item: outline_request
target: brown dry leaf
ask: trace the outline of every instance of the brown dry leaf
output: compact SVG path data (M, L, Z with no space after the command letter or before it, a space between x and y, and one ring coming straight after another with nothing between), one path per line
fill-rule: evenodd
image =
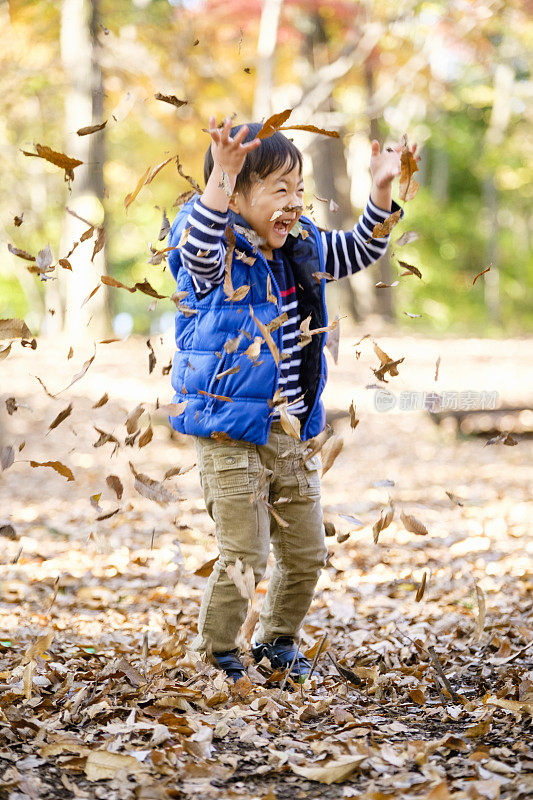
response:
M8 469L13 465L14 461L14 449L12 445L6 445L1 449L0 454L0 464L2 471L6 471Z
M441 359L440 355L439 355L436 361L435 366L435 370L434 381L437 381L438 379L439 370L441 361Z
M337 457L341 452L343 445L343 440L341 436L337 435L332 435L325 443L322 448L322 478L332 466Z
M410 532L414 533L418 535L428 535L428 531L426 527L418 519L411 515L405 514L402 510L401 515L401 520L406 530Z
M84 769L86 777L90 781L109 780L126 775L136 775L147 773L148 768L144 765L135 757L103 749L91 751L87 757Z
M267 276L267 281L266 298L268 302L271 302L277 305L277 300L275 296L272 292L271 285L271 278L269 273Z
M498 435L486 441L484 446L497 444L501 444L509 446L513 446L518 444L517 440L515 440L509 432L503 432Z
M373 526L373 533L374 543L378 542L380 532L386 529L391 523L394 516L394 504L391 498L389 498L389 504L382 509L379 518Z
M225 269L223 286L223 290L227 297L231 297L234 292L231 273L231 266L236 239L233 231L229 226L225 230L225 236L228 243L225 259Z
M284 431L289 435L297 440L301 440L300 433L301 423L299 418L288 412L286 401L284 404L278 406L280 415L280 422Z
M492 726L492 719L485 719L467 728L463 731L463 735L469 738L474 738L478 736L484 736L488 734L491 730Z
M126 429L128 434L132 434L136 431L138 427L138 423L140 418L144 412L144 404L140 403L129 414L125 423Z
M49 431L57 427L72 413L73 406L71 402L66 408L59 413L49 425Z
M250 315L260 330L265 341L275 361L278 366L280 357L279 351L271 335L269 326L264 324L255 316L251 304L249 308ZM270 325L274 322L273 320Z
M307 779L320 782L326 784L339 783L347 779L359 766L368 756L365 754L349 755L342 756L335 760L331 760L326 762L320 762L320 765L297 765L289 763L291 770L297 774Z
M236 351L243 337L241 333L237 337L230 339L226 340L225 344L224 344L223 348L226 352L226 353L230 354Z
M255 578L253 570L250 564L244 565L240 558L237 558L234 564L229 564L226 568L226 572L228 576L234 583L242 597L252 601L255 593Z
M215 376L215 379L218 380L225 376L238 373L240 370L240 365L236 365L234 366L229 368L219 373Z
M422 279L422 274L420 270L416 267L404 261L400 260L398 262L400 266L406 271L402 273L401 272L401 276L412 275L416 275L420 279Z
M414 198L419 190L419 185L412 177L415 172L418 171L418 165L416 160L408 146L407 142L407 138L404 134L403 138L403 149L401 155L401 172L399 182L399 193L400 199L406 202Z
M158 299L163 299L167 297L166 295L162 295L157 292L151 285L145 277L143 283L139 282L135 283L134 287L138 290L145 294Z
M353 431L356 428L360 420L356 416L356 405L352 399L349 409L350 419L350 425Z
M93 445L94 448L98 448L108 443L114 444L113 455L114 455L120 445L119 440L112 434L106 432L96 426L93 426L99 434L99 438Z
M376 288L393 288L399 284L399 281L394 281L393 283L389 284L380 281L375 284Z
M179 160L179 156L176 156L177 169L180 176L184 178L193 188L197 192L201 194L202 190L198 183L192 176L185 174L182 168Z
M260 356L261 346L264 340L261 336L256 336L253 341L243 353L253 362L257 361L257 358Z
M212 559L205 563L194 572L194 575L198 577L209 577L213 570L215 564L219 557L218 555Z
M111 276L105 275L101 275L101 282L106 285L116 288L121 288L126 290L131 293L136 291L135 287L129 287Z
M272 515L279 525L283 528L289 528L289 523L284 520L278 513L272 504L265 500L267 506L270 511Z
M8 318L4 319L0 319L0 340L9 339L16 339L20 338L25 339L31 339L32 337L31 331L23 320L15 318Z
M153 435L153 430L150 422L148 426L138 439L138 445L139 449L147 445L152 441Z
M320 128L313 125L303 124L305 125L296 125L279 127L278 130L284 131L289 130L302 130L327 136L335 138L339 138L340 134L336 131L332 131Z
M476 275L473 280L472 285L474 285L477 279L482 275L491 270L492 264L491 265Z
M166 414L171 417L175 417L179 416L184 413L186 407L188 402L189 401L185 400L178 403L172 403L158 406L157 409L162 413Z
M287 109L279 113L273 115L264 122L262 127L257 134L256 138L261 139L267 138L273 135L284 123L289 117L292 112L292 109Z
M222 401L229 402L233 402L233 400L229 397L212 393L202 390L198 390L198 394L210 397L217 400Z
M148 167L145 172L139 180L133 192L127 195L124 200L124 205L127 210L139 193L142 188L146 183L151 171L151 167Z
M104 393L98 401L94 404L93 404L92 408L97 408L101 407L107 403L109 399L108 394Z
M157 481L142 473L138 473L131 462L129 462L130 469L135 477L134 488L139 494L161 505L163 505L176 502L179 498L174 494L165 488L162 483Z
M407 231L399 237L399 238L395 243L395 247L401 247L406 245L419 238L419 234L414 231Z
M30 460L30 466L34 468L39 467L48 467L53 469L69 481L75 480L74 476L70 469L59 461L51 461L41 462Z
M427 577L427 573L425 572L424 571L419 587L418 587L415 599L416 602L420 602L424 594L426 586Z
M483 699L483 703L487 705L497 706L498 707L515 712L528 714L533 717L533 702L509 700L494 696L490 696Z
M235 249L235 259L243 261L247 266L253 266L257 260L251 256L247 256L245 252ZM268 280L270 276L267 276L267 280Z
M336 281L338 280L334 276L327 272L323 272L317 271L313 273L312 274L312 275L319 284L322 280L330 281L331 280Z
M10 252L14 255L18 257L31 262L35 262L36 260L35 256L31 255L31 254L8 243L7 247Z
M58 262L61 267L68 270L72 271L72 267L70 263L67 258L60 258Z
M123 485L120 479L117 475L112 474L106 477L106 483L109 487L115 493L118 500L121 500L123 495Z
M165 95L161 93L157 92L154 96L155 99L159 100L172 105L177 108L179 108L188 103L188 101L178 99L175 95Z
M83 364L81 369L73 378L70 383L59 392L57 392L56 396L70 388L70 387L84 376L95 359L96 351L95 354Z
M419 705L423 705L427 702L424 692L420 689L416 688L416 689L409 690L409 695L413 701Z
M82 136L91 134L99 131L105 128L107 123L107 119L103 123L86 126L79 129L76 132L78 136Z
M99 252L103 249L105 242L105 230L103 226L97 227L98 233L94 244L93 251L91 258L91 263L93 263L94 259L98 252Z
M83 301L80 307L80 308L84 306L96 293L100 288L102 284L100 282L90 293Z
M52 631L40 636L26 651L20 663L22 665L28 664L31 660L35 660L38 656L43 657L50 647L55 635L53 631Z
M3 349L0 350L0 361L2 361L6 359L9 355L11 350L12 344L11 342L8 346Z
M13 221L15 227L20 227L23 223L23 212L22 211L20 215L15 215Z
M25 156L36 157L42 158L48 162L53 164L65 170L65 181L70 181L74 180L74 168L84 163L77 159L69 157L61 153L57 152L46 146L35 144L36 153L31 153L26 151L22 151Z
M473 636L474 641L479 641L484 630L486 617L486 604L484 592L477 583L475 587L478 607L478 614L474 631Z
M382 238L388 236L393 228L397 225L400 220L401 214L401 209L399 209L387 217L382 223L378 223L373 227L372 236L371 238ZM368 242L372 240L370 239L365 241Z
M231 198L233 192L228 174L223 170L222 171L221 179L218 185L218 188L222 188L228 198Z
M242 285L234 290L230 296L225 298L225 302L236 302L240 301L244 299L248 293L250 289L250 285Z

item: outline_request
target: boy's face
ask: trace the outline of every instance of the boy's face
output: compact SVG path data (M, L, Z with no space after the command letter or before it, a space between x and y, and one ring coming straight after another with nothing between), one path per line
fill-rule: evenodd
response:
M239 192L234 195L229 206L245 219L264 241L260 248L266 258L272 258L272 250L282 247L286 240L290 230L303 212L303 180L298 164L291 170L288 162L285 166L269 174L263 179L256 181L245 195Z

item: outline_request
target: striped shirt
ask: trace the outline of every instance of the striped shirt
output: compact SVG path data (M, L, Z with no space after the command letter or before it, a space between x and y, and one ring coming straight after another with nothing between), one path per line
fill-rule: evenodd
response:
M224 280L224 262L226 250L222 240L228 219L228 214L208 208L197 197L184 228L189 231L186 240L179 248L184 268L190 273L198 299L203 297ZM337 279L351 275L375 262L386 250L389 238L371 239L374 225L383 221L400 207L394 200L390 211L379 208L369 199L352 232L334 230L322 232L321 237L324 254L325 271ZM301 359L301 349L298 344L299 328L301 321L298 312L294 279L290 265L281 250L275 250L269 264L281 291L282 305L280 313L287 312L288 320L282 325L283 349L280 364L279 387L282 395L288 399L288 411L301 419L308 409L303 401L299 378ZM279 417L279 412L274 409L273 418Z

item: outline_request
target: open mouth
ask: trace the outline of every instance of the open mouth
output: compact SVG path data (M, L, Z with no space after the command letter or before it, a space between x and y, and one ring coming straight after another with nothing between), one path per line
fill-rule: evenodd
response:
M294 224L294 220L277 220L274 224L274 231L281 235L287 235L290 230Z

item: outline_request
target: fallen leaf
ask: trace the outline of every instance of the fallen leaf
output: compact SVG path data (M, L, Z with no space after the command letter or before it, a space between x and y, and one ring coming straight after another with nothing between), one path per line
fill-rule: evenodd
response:
M71 481L75 480L74 476L70 469L59 461L54 461L38 462L30 459L30 466L34 468L39 467L48 467L53 469L61 475L67 478L67 481Z
M339 759L322 762L318 765L298 765L289 763L291 770L297 774L307 779L327 784L339 783L347 779L359 766L368 756L362 754L360 755L348 755L337 758Z

